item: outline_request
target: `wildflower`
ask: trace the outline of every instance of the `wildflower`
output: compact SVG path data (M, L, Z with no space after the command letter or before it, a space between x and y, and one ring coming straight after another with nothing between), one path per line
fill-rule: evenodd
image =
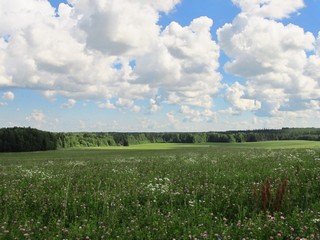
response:
M195 201L191 200L188 201L189 205L189 206L194 207Z
M205 239L209 236L208 235L207 231L206 231L202 233L201 236L201 237Z

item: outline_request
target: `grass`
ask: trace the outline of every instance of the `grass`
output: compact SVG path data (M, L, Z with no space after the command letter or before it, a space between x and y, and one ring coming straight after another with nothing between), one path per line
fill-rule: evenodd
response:
M95 150L99 149L114 150L163 150L174 149L197 148L215 147L220 148L220 147L227 148L250 148L273 149L282 149L305 148L309 148L311 149L316 148L320 148L320 141L315 141L293 140L289 140L287 141L276 141L254 142L232 143L208 143L192 144L170 143L152 143L144 144L132 145L128 147L120 147L116 146L110 147L96 147L90 148ZM88 148L84 148L82 149L87 150Z
M151 144L131 146L126 148L74 149L45 152L23 153L0 153L0 239L296 239L320 239L320 151L318 142L285 141L281 142L188 145L174 144Z
M239 144L242 147L258 148L267 149L295 149L300 148L298 149L303 149L310 148L308 149L320 148L320 141L314 141L294 140L289 140L287 141L270 141L260 142L248 143L248 142Z

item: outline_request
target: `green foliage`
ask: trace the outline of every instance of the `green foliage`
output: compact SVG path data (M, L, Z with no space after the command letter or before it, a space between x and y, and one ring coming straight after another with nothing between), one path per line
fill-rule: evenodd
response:
M58 148L65 148L84 147L101 147L112 146L116 146L117 144L112 136L106 133L56 133L58 144L57 142Z
M127 148L110 148L89 150L86 148L33 153L0 153L0 239L196 239L318 239L320 231L320 149L296 149L272 150L255 148L263 143L234 144L190 145L171 144L178 149L169 149L169 144L155 144L154 148L168 146L163 150L152 150L149 143L148 150L139 150L140 144Z
M4 128L0 129L0 152L21 152L36 151L55 150L57 147L57 140L55 134L31 128L21 128L16 127L12 128Z
M265 130L243 131L213 132L195 132L183 133L175 132L153 133L126 133L114 132L106 133L102 132L92 133L50 133L28 128L8 128L0 129L0 151L26 151L49 150L60 148L91 147L124 146L152 143L199 143L215 143L254 142L280 140L320 140L320 129L313 128L293 129L286 128L279 130Z

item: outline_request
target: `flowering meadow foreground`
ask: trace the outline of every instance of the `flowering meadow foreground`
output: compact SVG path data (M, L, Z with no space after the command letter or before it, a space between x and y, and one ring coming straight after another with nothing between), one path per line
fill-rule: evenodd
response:
M186 146L178 145L161 145L120 148L88 149L76 149L28 153L0 153L0 239L320 239L320 148L281 148L281 141L272 145L275 149L269 149L261 145L221 144Z

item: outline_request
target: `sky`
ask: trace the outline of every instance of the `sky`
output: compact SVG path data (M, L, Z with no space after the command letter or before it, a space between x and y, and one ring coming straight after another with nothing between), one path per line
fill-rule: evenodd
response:
M32 127L53 132L100 132L121 131L125 132L200 131L214 131L293 127L320 127L320 26L319 22L320 0L120 0L9 0L0 0L0 127Z

